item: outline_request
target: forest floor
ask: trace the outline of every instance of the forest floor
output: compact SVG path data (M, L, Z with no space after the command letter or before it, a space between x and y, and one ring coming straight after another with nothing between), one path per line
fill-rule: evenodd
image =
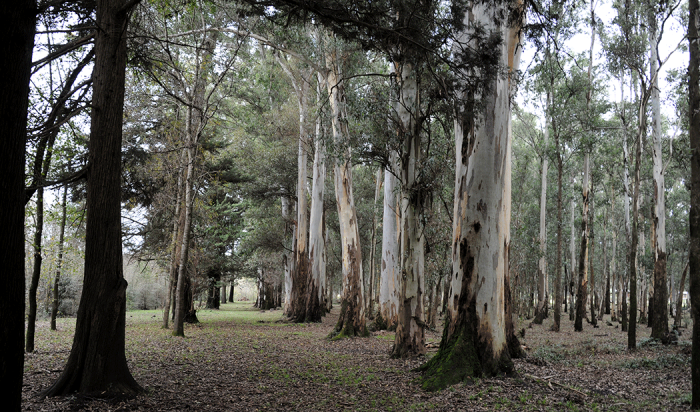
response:
M531 325L523 319L516 330L526 330L521 342L526 348L527 358L515 360L517 375L512 377L483 378L435 392L424 392L416 382L419 373L411 371L426 360L391 360L388 355L394 336L392 332L373 332L371 337L330 341L325 338L338 318L337 306L320 324L293 324L282 322L282 311L262 311L252 308L250 301L223 304L221 310L202 310L198 312L201 324L185 326L186 338L176 338L160 327L162 314L158 311L127 312L127 357L132 374L145 389L145 394L132 399L105 399L74 396L40 399L36 396L58 377L69 355L75 319L59 319L58 331L49 331L48 322L38 322L36 351L25 356L23 409L34 411L220 411L293 410L316 411L354 410L535 411L665 411L690 409L690 330L684 330L677 345L662 346L648 339L651 330L645 326L638 327L638 351L626 351L626 332L602 322L598 329L584 323L584 331L577 334L565 313L560 333L550 332L551 318L540 325ZM429 348L427 357L434 356L441 337L440 331L428 331L426 335Z

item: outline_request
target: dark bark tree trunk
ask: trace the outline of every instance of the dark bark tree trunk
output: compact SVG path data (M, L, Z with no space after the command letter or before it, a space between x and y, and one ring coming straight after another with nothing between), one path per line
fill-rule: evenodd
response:
M576 299L576 314L574 328L575 331L583 331L583 320L586 316L586 311L588 282L587 278L588 268L589 216L589 197L590 193L589 182L590 169L589 164L589 154L586 153L584 161L584 173L582 203L583 209L581 223L581 243L578 268L578 277Z
M563 158L558 133L555 133L555 139L557 162L557 175L558 179L557 196L557 243L555 271L555 297L553 323L551 330L558 332L560 329L562 299L561 289L562 275L561 271L562 261L563 237ZM566 310L566 297L564 296L565 312Z
M228 297L229 302L233 303L234 301L234 281L233 279L230 283L229 294L229 299Z
M36 202L36 225L33 242L33 247L34 251L33 256L33 267L31 280L28 294L29 310L27 316L27 325L25 351L29 353L34 352L34 343L35 329L37 310L37 290L41 274L42 260L42 239L44 219L44 191L43 187L39 187L36 192L37 199ZM43 180L39 178L39 183L42 184Z
M3 264L0 279L0 335L0 379L3 383L0 387L0 394L4 407L11 411L20 410L21 403L24 357L23 349L25 305L24 244L24 216L25 194L24 189L26 125L30 74L36 17L36 2L32 0L20 0L4 4L0 32L4 40L0 48L4 57L0 63L0 111L5 119L0 125L0 186L4 198L0 205L0 225L4 232L0 239L0 260Z
M126 58L126 36L129 14L128 2L123 0L96 0L96 20L98 29L95 40L95 61L93 73L93 94L89 151L89 168L87 186L87 211L84 285L77 316L75 334L72 349L62 374L52 386L43 392L41 396L53 396L76 392L101 396L138 394L143 390L132 376L126 362L125 343L126 281L123 276L123 266L121 242L121 149Z
M689 0L689 24L687 37L690 39L689 80L689 131L691 151L691 192L689 221L690 233L689 267L691 308L693 319L691 374L692 378L692 409L700 409L700 321L700 268L700 114L700 45L698 39L700 28L700 6L698 0Z
M59 238L58 253L57 266L53 286L53 293L51 311L51 319L50 324L51 330L56 330L56 321L59 305L59 290L62 266L63 259L64 239L67 216L67 187L64 187L64 191L62 199L62 211Z

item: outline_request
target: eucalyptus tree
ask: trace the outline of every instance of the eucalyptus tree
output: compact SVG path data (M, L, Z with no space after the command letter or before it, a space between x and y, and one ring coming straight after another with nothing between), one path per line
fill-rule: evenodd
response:
M0 278L0 308L4 316L0 322L3 338L0 344L0 376L3 380L2 393L7 408L20 411L21 405L24 357L23 351L24 319L24 206L24 168L29 86L36 19L36 0L22 0L7 5L1 19L2 23L0 30L7 41L3 43L2 49L5 57L0 65L0 108L7 118L0 127L0 169L2 173L2 188L5 198L0 207L0 221L5 231L1 241L1 255L5 271Z
M468 110L459 113L455 130L456 150L456 171L452 251L453 273L443 336L438 353L424 366L423 387L427 389L437 389L462 380L467 376L490 375L514 370L511 356L519 356L522 350L513 330L509 285L508 252L510 242L511 174L510 96L514 89L514 72L518 69L520 48L520 29L525 12L522 3L475 4L465 12L461 35L456 39L459 52L463 53L470 47L477 45L484 50L493 50L493 55L478 70L483 89L474 91L474 98L480 102L474 111ZM478 34L486 33L488 41Z

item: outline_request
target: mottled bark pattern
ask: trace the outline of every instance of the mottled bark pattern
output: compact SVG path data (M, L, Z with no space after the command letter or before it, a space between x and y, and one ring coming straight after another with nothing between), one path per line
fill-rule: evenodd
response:
M510 78L495 76L489 80L489 92L482 97L483 108L474 120L478 126L455 134L457 159L455 197L455 215L453 225L453 266L446 322L439 351L423 368L423 387L430 390L439 389L471 376L492 375L515 370L511 357L520 355L520 346L513 332L509 285L508 254L510 237L511 184ZM507 27L507 21L496 17L507 12L504 5L477 4L466 14L465 23L468 30L475 21L492 33L499 33L504 41L497 51L500 64L514 70L518 68L519 46L518 27ZM466 175L460 172L463 167L467 168Z

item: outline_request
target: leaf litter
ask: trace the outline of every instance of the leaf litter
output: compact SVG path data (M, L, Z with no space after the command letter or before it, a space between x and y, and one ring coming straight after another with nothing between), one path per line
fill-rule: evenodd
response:
M246 302L223 305L220 311L200 310L200 324L186 326L184 339L171 336L171 330L162 329L157 311L127 313L127 360L134 378L145 388L145 394L129 399L105 399L77 395L40 399L36 396L58 377L69 355L75 319L59 319L59 331L50 331L46 321L37 324L37 351L25 355L23 410L32 411L281 411L287 410L326 411L332 410L385 411L421 410L462 411L681 411L690 409L690 341L690 330L684 330L678 345L660 345L648 339L651 329L638 324L638 350L626 351L627 334L601 321L599 329L585 324L583 332L574 332L572 323L562 319L561 332L550 332L551 320L535 326L523 320L517 328L526 332L520 340L529 356L515 361L516 375L472 379L437 392L424 392L418 383L419 373L412 371L427 358L399 360L389 358L394 333L383 331L372 332L370 337L331 341L326 338L338 318L338 307L317 324L295 324L284 322L281 311L259 311ZM427 330L428 358L436 353L441 336L441 330Z

